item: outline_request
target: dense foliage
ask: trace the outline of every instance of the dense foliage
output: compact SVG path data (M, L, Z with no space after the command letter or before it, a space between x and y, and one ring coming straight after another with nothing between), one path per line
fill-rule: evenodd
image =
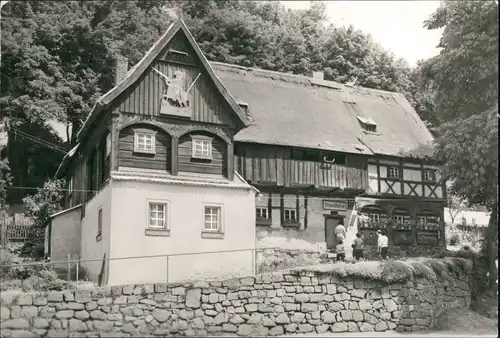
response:
M439 55L425 62L421 69L426 90L434 93L435 111L439 123L436 156L444 162L442 170L445 178L453 182L452 189L453 193L471 202L484 204L492 211L484 248L490 259L490 285L496 289L495 281L497 273L494 262L498 251L497 233L498 229L498 90L498 2L491 0L486 1L445 1L426 23L429 29L444 28L440 44L442 50Z
M39 188L35 194L27 196L23 200L25 208L25 215L35 221L35 226L45 226L51 215L61 210L62 210L61 202L64 196L64 191L65 181L62 179L58 180L48 180Z
M362 86L403 92L414 106L422 110L425 119L433 123L433 117L428 112L429 98L419 93L416 85L419 74L409 68L404 60L398 59L379 45L368 35L352 27L328 26L323 3L313 2L308 10L287 10L281 3L273 1L236 1L214 0L198 1L129 1L12 1L2 8L2 76L0 101L2 112L9 117L13 127L51 143L60 145L62 141L46 122L53 119L68 125L67 132L73 144L78 129L98 97L113 86L114 58L120 54L128 58L133 66L167 28L176 16L182 16L207 57L212 60L279 71L307 74L316 70L324 70L327 79L342 82L354 81ZM45 179L53 175L63 155L61 151L18 135L10 138L9 153L15 186L40 186ZM25 192L18 189L21 195L12 197L19 201Z

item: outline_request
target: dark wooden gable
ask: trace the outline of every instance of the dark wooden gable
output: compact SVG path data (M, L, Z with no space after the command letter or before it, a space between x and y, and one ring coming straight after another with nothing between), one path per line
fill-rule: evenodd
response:
M214 83L183 30L179 29L137 81L130 86L118 99L116 105L116 111L120 112L179 119L205 123L225 125L234 127L238 124L237 117Z

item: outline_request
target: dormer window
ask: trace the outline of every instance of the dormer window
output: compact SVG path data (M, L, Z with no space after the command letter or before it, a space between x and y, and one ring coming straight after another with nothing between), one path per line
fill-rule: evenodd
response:
M357 118L363 130L369 133L377 133L377 123L370 118L366 118L359 116L357 116Z
M196 135L192 135L192 157L198 159L206 159L211 160L212 158L212 138L206 136Z
M143 129L134 129L134 152L139 153L155 154L155 138L156 132L151 130Z
M237 101L237 103L244 113L247 114L248 112L248 103L241 101Z

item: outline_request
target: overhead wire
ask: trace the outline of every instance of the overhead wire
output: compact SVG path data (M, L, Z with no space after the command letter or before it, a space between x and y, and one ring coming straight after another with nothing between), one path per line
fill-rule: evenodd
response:
M53 188L33 187L16 186L12 186L7 188L8 189L16 189L37 190L48 190ZM101 190L76 189L68 189L65 188L61 189L56 189L62 191L84 192L97 192ZM328 197L320 197L308 196L307 198L310 200L321 200L328 199ZM281 199L281 197L279 196L274 196L270 197L264 197L267 199L273 199L271 200ZM291 198L284 197L284 199L290 200ZM263 198L261 197L255 196L256 199ZM295 197L292 198L295 199Z
M6 128L17 136L19 136L23 138L43 146L63 153L65 154L69 151L68 150L58 145L35 136L22 131L18 129L11 127Z
M55 150L65 153L67 153L68 150L58 145L40 138L31 134L24 132L16 128L12 127L7 127L8 130L12 132L17 136L18 135L24 138L34 142L52 149Z

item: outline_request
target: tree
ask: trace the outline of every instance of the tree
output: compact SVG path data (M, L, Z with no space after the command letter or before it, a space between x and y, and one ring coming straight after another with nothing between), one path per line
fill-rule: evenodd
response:
M309 74L313 71L324 70L326 79L345 83L357 78L357 85L386 90L401 91L414 105L426 107L426 100L418 97L418 91L412 86L412 72L405 61L396 58L377 44L370 36L352 27L327 27L324 3L312 1L310 8L302 10L288 10L277 1L177 0L133 0L128 1L13 1L2 7L2 46L0 98L2 113L10 117L12 126L27 134L36 136L52 144L61 145L62 141L54 133L47 121L54 119L66 124L71 130L72 140L66 146L67 150L74 145L77 132L98 97L114 86L114 58L119 55L127 57L130 65L136 64L155 41L162 35L173 20L173 12L182 17L208 59L270 70L300 74ZM45 179L53 176L63 154L47 148L40 152L41 144L21 138L11 138L8 155L16 186L39 187ZM8 195L19 200L26 193L20 189Z
M23 199L25 210L25 215L34 220L34 225L39 227L44 226L49 219L51 215L63 209L61 202L62 202L64 195L65 182L62 178L58 180L47 180L40 189L39 187L36 193L28 196Z
M480 1L445 1L437 11L425 22L428 29L445 28L439 45L442 49L439 55L425 62L422 70L426 78L428 88L433 92L437 118L441 124L438 129L436 156L444 162L443 176L453 182L452 189L453 193L474 203L485 204L491 212L484 250L490 261L490 286L496 290L495 280L497 275L495 264L498 248L497 236L498 230L498 111L498 5L495 0Z
M2 6L2 46L0 100L3 115L9 117L11 127L21 131L26 137L11 132L7 153L14 178L14 184L18 186L38 187L48 178L53 176L64 154L55 150L62 142L47 121L56 120L72 127L70 144L64 148L68 149L75 144L77 131L100 95L114 86L114 57L118 54L128 57L131 63L136 63L150 46L166 29L171 20L162 11L163 1L111 1L107 2L95 1L78 2L74 1L51 1L43 2L35 1L15 2ZM19 189L9 193L9 200L20 202L26 191Z
M455 220L455 219L459 213L467 209L468 204L466 200L457 196L453 195L449 195L447 203L449 215L450 215L452 224L454 224Z

